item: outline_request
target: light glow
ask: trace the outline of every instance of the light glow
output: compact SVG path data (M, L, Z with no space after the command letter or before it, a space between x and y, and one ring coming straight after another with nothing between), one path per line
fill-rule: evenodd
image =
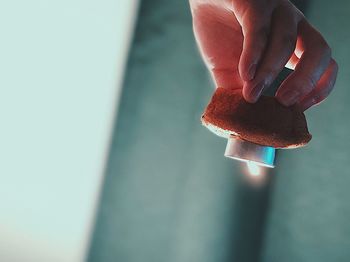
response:
M247 164L248 169L249 173L253 176L259 176L261 173L261 168L256 163L252 161L248 161Z

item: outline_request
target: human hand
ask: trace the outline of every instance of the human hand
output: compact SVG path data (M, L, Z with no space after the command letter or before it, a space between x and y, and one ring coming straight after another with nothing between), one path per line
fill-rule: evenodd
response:
M285 66L294 70L281 85L276 94L278 101L286 106L297 104L303 111L323 101L333 89L336 79L338 68L337 64L331 56L331 49L320 33L308 23L303 14L288 0L190 0L195 36L205 63L212 74L217 86L228 88L241 88L246 102L255 103L261 95L263 90L272 83Z

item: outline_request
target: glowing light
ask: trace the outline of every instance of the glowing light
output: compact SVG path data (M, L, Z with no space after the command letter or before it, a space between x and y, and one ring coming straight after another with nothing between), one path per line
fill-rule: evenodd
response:
M255 162L249 161L248 160L247 165L248 169L250 174L253 176L259 176L261 174L261 170L259 166L259 164L258 166Z

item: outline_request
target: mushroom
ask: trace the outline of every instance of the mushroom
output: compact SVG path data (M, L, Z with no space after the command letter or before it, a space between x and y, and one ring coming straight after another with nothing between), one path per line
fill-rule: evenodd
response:
M241 89L217 88L202 116L202 124L215 134L222 137L230 139L236 139L235 143L231 143L231 150L233 146L237 147L238 143L242 147L242 143L237 141L244 141L249 142L249 148L256 148L249 151L267 148L297 148L305 145L310 141L312 136L308 131L307 124L304 113L295 106L287 107L283 106L273 97L262 96L256 103L252 104L245 101L242 95ZM252 159L238 159L249 161ZM265 161L260 161L263 165ZM249 153L253 156L255 154Z

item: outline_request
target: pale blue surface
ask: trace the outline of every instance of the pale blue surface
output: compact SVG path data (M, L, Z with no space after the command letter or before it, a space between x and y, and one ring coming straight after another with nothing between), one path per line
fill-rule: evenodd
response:
M0 0L0 9L0 181L0 262L78 262L83 261L88 248L97 197L102 177L112 124L117 92L125 60L125 52L129 33L127 29L132 19L132 0Z

